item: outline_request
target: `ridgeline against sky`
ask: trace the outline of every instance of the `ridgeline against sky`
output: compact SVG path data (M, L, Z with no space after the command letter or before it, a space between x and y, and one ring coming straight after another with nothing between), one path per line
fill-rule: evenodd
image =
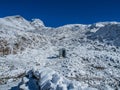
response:
M86 24L98 22L107 21L120 21L120 0L0 0L0 17L2 17L14 15L20 15L24 17L29 20L30 20L33 18L39 18L44 21L45 25L48 26L56 27L67 24L74 24L79 23Z

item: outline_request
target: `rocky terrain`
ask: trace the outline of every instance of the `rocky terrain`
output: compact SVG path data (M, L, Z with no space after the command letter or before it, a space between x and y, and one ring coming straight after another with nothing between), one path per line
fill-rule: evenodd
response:
M80 90L120 90L120 33L120 22L101 22L93 24L86 25L80 24L70 24L55 28L51 27L46 27L42 21L38 19L33 19L32 21L28 21L21 16L17 15L18 16L11 16L0 18L0 90L19 90L20 87L23 90ZM66 57L59 57L59 50L64 48L66 52Z

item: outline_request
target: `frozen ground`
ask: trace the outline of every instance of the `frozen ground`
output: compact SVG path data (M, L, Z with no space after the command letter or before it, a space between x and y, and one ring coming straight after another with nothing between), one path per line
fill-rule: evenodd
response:
M0 21L0 90L18 90L19 87L25 90L39 90L40 87L43 90L54 90L120 90L120 33L120 22L102 22L94 24L89 25L75 24L67 25L60 27L56 28L46 27L41 20L37 19L33 19L33 21L26 21L23 17L19 16L8 16L10 17L1 18ZM59 55L58 50L65 47L66 51L66 58L59 58L58 55ZM32 69L32 74L27 72L30 72Z

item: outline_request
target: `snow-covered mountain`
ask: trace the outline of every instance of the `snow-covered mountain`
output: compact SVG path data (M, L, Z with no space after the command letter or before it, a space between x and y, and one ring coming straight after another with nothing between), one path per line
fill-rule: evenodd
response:
M19 90L19 88L26 90L40 90L40 88L43 90L100 90L120 90L120 51L120 22L101 22L93 24L86 25L80 24L71 24L56 28L46 27L43 22L39 19L33 19L32 21L28 21L21 16L17 15L18 16L11 16L0 18L0 90ZM63 47L66 51L66 58L59 58L59 50Z

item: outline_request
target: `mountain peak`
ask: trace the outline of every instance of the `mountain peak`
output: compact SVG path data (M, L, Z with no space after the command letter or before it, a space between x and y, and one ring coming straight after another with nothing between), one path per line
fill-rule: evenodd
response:
M44 27L45 26L42 20L38 19L32 19L32 20L31 24L36 28Z
M0 25L2 25L2 27L7 28L9 27L14 28L21 30L29 29L28 30L34 29L34 28L30 23L30 22L25 19L21 16L20 15L16 15L14 16L9 16L2 18L0 18Z
M15 16L11 16L3 17L6 19L22 19L24 18L20 15L13 15Z

